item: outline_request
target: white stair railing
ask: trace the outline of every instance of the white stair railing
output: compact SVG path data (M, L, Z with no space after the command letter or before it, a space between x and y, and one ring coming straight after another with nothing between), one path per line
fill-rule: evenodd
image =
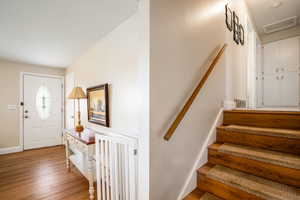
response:
M96 163L97 185L97 192L98 200L137 200L137 177L138 173L137 160L137 139L121 135L117 135L113 134L109 135L96 134Z

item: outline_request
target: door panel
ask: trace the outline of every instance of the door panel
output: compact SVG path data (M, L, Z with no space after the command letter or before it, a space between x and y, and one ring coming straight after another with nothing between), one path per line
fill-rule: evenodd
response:
M41 147L52 146L61 144L62 122L62 83L61 79L38 76L28 75L24 75L24 149L40 148Z
M279 59L278 61L279 56L280 44L279 42L274 42L264 46L263 50L264 58L264 64L263 66L264 70L264 74L268 74L267 75L278 73L279 69L281 66Z
M281 72L288 71L298 71L300 65L299 54L300 56L299 46L300 42L299 38L292 38L288 39L280 41L280 57L279 57L281 61L280 62L282 66L281 67Z
M280 106L281 104L281 93L280 95L281 86L279 78L277 75L265 75L264 78L264 85L263 89L264 99L264 106Z
M282 101L281 105L284 106L290 107L293 106L299 106L299 74L294 72L285 72L287 73L283 73L280 78L281 79L282 89Z

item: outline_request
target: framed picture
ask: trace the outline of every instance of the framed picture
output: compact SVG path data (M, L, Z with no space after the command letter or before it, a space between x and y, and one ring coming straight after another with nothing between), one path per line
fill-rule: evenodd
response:
M239 23L239 19L235 12L233 12L233 38L237 45L238 43L239 45L240 39L240 32L239 27L240 29Z
M102 125L108 127L110 126L109 119L109 107L108 88L108 84L105 84L93 87L87 89L87 101L88 107L87 105L88 111L88 121L97 124Z
M239 25L239 34L240 44L243 45L244 45L244 29L242 25Z
M228 4L226 4L225 7L226 24L228 29L229 29L231 32L233 28L232 21L232 12L228 6Z

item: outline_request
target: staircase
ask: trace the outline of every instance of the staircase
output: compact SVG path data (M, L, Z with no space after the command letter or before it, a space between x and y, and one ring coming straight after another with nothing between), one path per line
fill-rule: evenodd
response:
M217 142L208 147L208 163L198 169L198 185L196 189L183 200L300 200L300 112L266 111L243 111L233 110L224 112L223 125L217 128Z

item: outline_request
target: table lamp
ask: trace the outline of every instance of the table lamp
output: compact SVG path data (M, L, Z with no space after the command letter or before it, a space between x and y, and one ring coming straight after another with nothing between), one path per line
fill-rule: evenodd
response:
M81 87L74 87L71 93L68 98L69 99L77 99L78 101L78 123L75 128L77 132L81 132L85 129L84 128L81 124L80 103L80 99L84 99L86 98L86 94L85 93Z

